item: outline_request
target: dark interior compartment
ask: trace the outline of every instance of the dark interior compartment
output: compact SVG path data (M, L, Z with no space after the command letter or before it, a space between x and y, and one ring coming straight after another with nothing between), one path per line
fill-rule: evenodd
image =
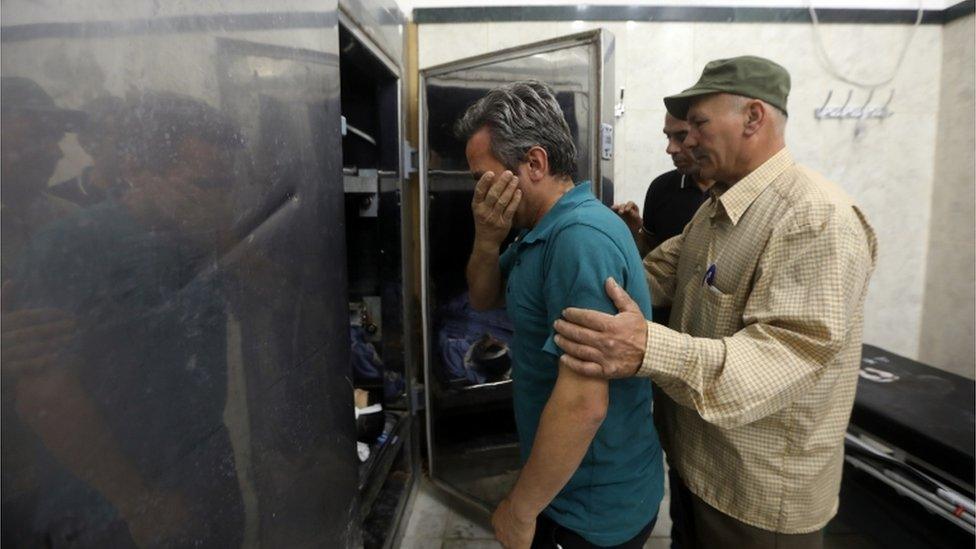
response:
M363 525L362 538L366 547L383 547L391 537L409 492L410 480L410 418L407 410L403 315L403 283L401 239L401 197L398 183L399 147L399 79L352 33L340 25L340 100L345 132L342 138L343 175L351 347L351 382L355 388L368 392L368 406L359 405L359 498Z

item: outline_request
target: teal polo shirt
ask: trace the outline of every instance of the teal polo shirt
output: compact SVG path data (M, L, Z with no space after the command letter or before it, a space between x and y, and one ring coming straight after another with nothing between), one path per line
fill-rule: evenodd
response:
M588 181L569 190L531 230L523 231L501 256L500 267L506 281L506 307L515 329L511 345L514 406L523 464L530 454L542 412L554 387L558 373L558 359L562 352L555 344L553 324L565 307L581 307L615 314L617 310L605 292L604 283L612 275L637 302L646 318L651 317L651 302L643 268L633 237L621 219L592 195ZM663 495L662 452L652 418L652 397L650 381L644 377L609 381L609 410L576 472L544 512L558 524L575 532L592 543L603 546L621 544L638 534L656 515Z

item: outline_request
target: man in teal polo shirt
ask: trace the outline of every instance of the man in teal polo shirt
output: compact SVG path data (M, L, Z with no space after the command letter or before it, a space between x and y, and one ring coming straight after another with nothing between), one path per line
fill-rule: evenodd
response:
M542 547L641 547L652 531L663 492L662 452L651 419L651 384L637 379L607 381L583 377L557 365L561 352L553 341L553 325L565 307L587 307L613 313L617 310L604 291L604 281L611 276L633 296L646 316L651 314L650 298L637 249L626 225L592 195L588 181L575 185L576 149L565 118L549 87L537 82L518 82L495 89L470 107L456 125L456 132L466 143L467 160L477 182L472 203L476 236L467 269L471 305L476 308L506 307L516 329L512 345L515 412L524 465L515 487L492 516L495 533L504 546L513 548ZM500 247L513 225L522 230L517 240L500 256Z

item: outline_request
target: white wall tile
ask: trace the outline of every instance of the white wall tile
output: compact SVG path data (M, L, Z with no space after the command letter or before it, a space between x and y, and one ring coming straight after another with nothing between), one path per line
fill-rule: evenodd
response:
M708 61L715 59L732 57L742 55L763 55L764 40L763 33L765 24L757 23L738 23L734 24L720 23L697 23L693 25L694 30L691 51L693 67L696 77Z
M571 22L503 22L499 23L489 23L488 43L491 50L498 50L527 44L570 34L585 29L574 27ZM593 27L589 24L586 28Z
M872 279L866 307L865 341L908 356L917 356L929 224L933 166L933 147L936 137L936 121L932 115L899 114L883 121L868 121L859 135L854 135L854 122L829 120L820 122L823 141L823 173L846 189L861 205L878 235L879 245L878 263Z
M419 25L418 30L418 64L420 68L425 68L451 61L484 53L489 51L488 40L488 23L453 23L451 24L435 24Z
M648 109L663 109L663 97L680 91L692 85L697 79L699 69L695 68L691 58L687 53L693 42L694 28L691 24L636 23L626 27L626 48L627 62L623 68L623 81L626 86L625 103L630 107Z
M921 360L970 378L976 377L973 336L976 322L976 251L973 239L976 232L976 162L972 153L976 148L976 75L974 69L976 34L975 17L971 15L949 23L944 30L941 94L930 231L919 356Z

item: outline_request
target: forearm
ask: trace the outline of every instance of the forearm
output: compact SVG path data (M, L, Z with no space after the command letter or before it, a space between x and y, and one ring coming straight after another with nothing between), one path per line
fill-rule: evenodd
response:
M641 258L644 258L654 247L654 239L645 231L642 229L635 234L635 241Z
M496 308L502 306L504 302L502 298L502 280L499 262L499 246L492 243L486 243L476 240L466 268L466 276L468 284L470 302L473 309L482 310Z
M70 471L104 495L124 516L146 488L139 474L118 446L92 401L73 372L61 370L23 377L16 382L15 393L16 409L24 421L38 436L52 455Z
M819 342L804 333L767 325L750 325L729 337L719 339L694 337L649 322L646 354L638 375L651 377L676 403L696 410L705 421L726 428L733 428L753 422L782 409L812 386L821 373L826 359L817 360L809 354L809 349L824 348L825 342Z
M608 404L608 386L606 380L585 380L588 386L580 387L575 380L566 380L562 369L560 378L542 413L531 453L509 497L517 511L528 516L536 516L549 504L566 484L578 468L604 419Z

